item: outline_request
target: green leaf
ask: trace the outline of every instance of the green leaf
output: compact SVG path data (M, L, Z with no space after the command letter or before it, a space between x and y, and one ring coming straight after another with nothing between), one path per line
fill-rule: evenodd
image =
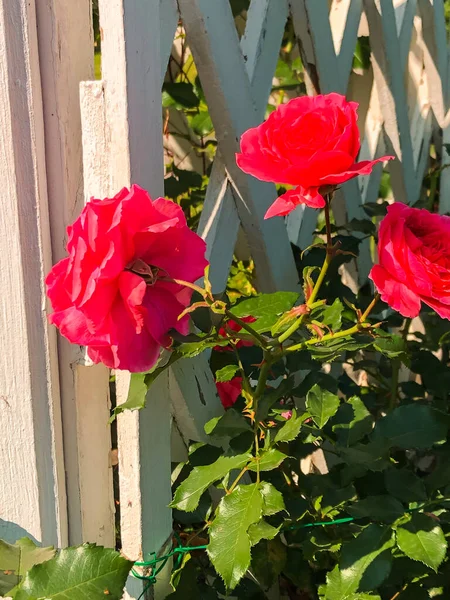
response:
M377 338L374 342L374 348L389 358L403 358L406 354L407 350L405 341L401 335L394 334L387 337L381 337Z
M267 387L262 398L259 400L255 418L259 421L264 420L267 418L270 409L277 401L286 396L290 395L294 385L295 380L294 377L288 377L287 379L283 379L277 388Z
M382 438L366 444L358 444L350 448L336 446L336 449L344 461L352 465L360 465L372 471L381 471L390 466L389 455L389 449L386 443Z
M231 470L241 468L248 462L251 457L248 453L231 457L222 456L212 464L203 466L195 467L186 479L180 485L175 491L174 498L170 505L171 507L188 512L195 510L204 491L216 481L226 476Z
M176 589L176 591L166 596L166 600L200 600L218 600L218 597L214 589L205 582L201 567L196 561L190 559L190 554L188 560L185 559L183 564L178 571L173 574L171 583Z
M251 557L251 544L248 532L250 526L261 520L263 501L259 486L255 484L237 486L232 493L223 497L218 506L216 516L209 529L210 539L207 551L213 565L222 578L228 590L233 590L245 574L250 565Z
M0 579L0 595L4 595L17 585L28 570L36 564L49 560L54 556L55 552L54 548L50 547L43 548L36 545L33 541L25 537L18 540L14 545L0 539L0 571L12 572L9 574L2 573Z
M373 434L374 439L382 437L387 438L392 446L394 446L405 449L414 448L429 448L434 444L440 442L445 441L448 427L446 416L440 413L428 406L416 403L416 404L405 405L401 406L377 422Z
M370 41L368 36L360 36L357 40L355 49L354 53L353 64L353 68L357 68L366 70L370 68L371 60L370 61L371 55Z
M423 563L436 571L446 556L447 546L447 542L441 528L434 519L424 514L418 513L413 513L406 524L397 527L397 546L410 558Z
M331 417L335 415L339 407L340 402L338 397L326 390L322 390L316 383L309 391L307 395L306 406L314 421L318 427L322 429Z
M275 443L282 442L286 442L293 441L299 435L302 424L306 418L302 415L298 417L294 408L291 416L276 434L274 441Z
M110 422L112 422L117 415L127 410L139 410L145 407L146 401L146 395L148 391L148 387L145 381L145 373L131 373L130 384L127 400L122 404L115 407Z
M215 376L216 382L226 382L231 380L236 374L239 370L239 366L232 364L225 366L217 371L216 370Z
M347 507L347 512L352 516L356 518L369 518L373 521L393 522L394 521L405 513L405 509L399 501L387 495L378 495L376 496L370 496L355 503Z
M277 320L279 315L291 309L298 299L298 294L294 292L277 292L270 294L263 294L244 300L232 308L232 313L238 317L252 316L258 320L250 325L259 333L269 331Z
M222 416L213 418L205 424L204 428L207 435L218 437L233 437L247 431L252 431L249 421L245 419L241 412L237 411L232 408L225 412Z
M418 477L411 471L405 468L403 469L397 469L393 468L385 471L385 483L387 491L393 496L404 502L424 502L427 498L424 481Z
M192 358L198 355L207 349L216 347L217 346L225 346L228 344L228 340L221 341L206 339L208 340L198 340L200 341L182 343L181 345L177 347L176 352L180 357L188 358Z
M114 550L91 544L84 544L83 546L68 548L62 550L53 558L41 564L35 565L25 576L20 587L20 598L24 600L28 598L41 598L47 600L81 600L102 600L106 597L111 600L121 600L125 583L133 562L127 560Z
M253 546L260 542L263 539L272 539L278 534L280 527L274 527L262 519L258 523L251 525L247 532L249 536L251 545Z
M271 587L275 584L286 563L287 554L286 547L278 537L272 540L263 540L252 549L251 573L254 575L260 587L267 589ZM256 600L264 599L268 596L264 595L250 596ZM247 595L242 598L248 598Z
M146 395L151 384L155 381L157 377L169 368L173 364L183 356L177 351L172 351L164 364L160 366L161 358L158 362L157 365L147 372L143 373L131 373L130 386L127 399L125 402L115 407L109 422L112 423L117 415L127 410L139 410L145 407L146 403Z
M254 458L253 462L251 462L248 468L252 471L258 471L258 464L259 466L259 471L269 471L274 469L278 467L287 457L287 455L274 448L261 452L259 458Z
M196 134L201 137L209 134L213 131L214 127L213 123L208 111L201 111L190 119L190 125L194 132Z
M323 310L322 322L330 327L331 331L336 331L340 329L342 324L342 314L345 308L339 298L336 298L332 305L326 307L324 311Z
M333 430L337 435L338 443L349 447L371 432L373 428L373 418L360 398L354 396L340 406L335 418L333 420Z
M342 356L346 352L354 352L368 347L372 345L373 339L366 335L355 335L346 337L334 339L322 344L317 344L309 348L312 357L319 362L331 362Z
M265 481L260 483L260 489L262 496L263 500L263 504L262 511L263 516L270 516L276 514L281 511L285 510L285 506L283 496L271 483Z
M393 535L390 528L372 524L366 528L354 539L343 546L339 568L335 568L327 577L326 600L347 600L357 592L373 591L383 582L390 573L392 560L392 549L394 545Z
M200 101L196 94L195 95L193 84L186 82L167 82L163 84L162 101L163 108L173 106L178 109L183 108L195 108L199 106Z
M346 226L347 229L351 231L355 231L363 233L368 235L372 235L376 232L376 228L375 224L371 221L366 219L359 219L353 218Z
M384 201L382 202L373 202L365 203L361 206L366 214L371 217L378 216L385 216L387 213L387 208L389 204Z

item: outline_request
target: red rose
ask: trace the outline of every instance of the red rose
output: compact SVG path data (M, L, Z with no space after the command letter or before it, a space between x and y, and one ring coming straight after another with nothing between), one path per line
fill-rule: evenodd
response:
M405 317L415 317L419 314L422 302L434 309L441 317L450 319L450 218L419 209L411 208L401 203L394 203L388 207L388 213L380 225L378 247L379 263L372 268L370 276L381 295L382 300Z
M223 338L227 338L227 329L235 332L239 332L242 330L242 326L237 323L233 320L228 320L225 327L221 327L218 332L218 335ZM236 348L252 346L253 342L249 340L238 340L236 344L235 343ZM232 351L234 349L229 345L225 346L216 346L213 348L215 351L222 352ZM256 321L255 317L249 316L245 316L241 320L246 323L252 323Z
M267 211L265 218L287 215L299 205L304 204L313 208L321 208L326 204L319 188L338 185L359 175L368 175L376 163L394 158L386 155L373 161L354 162L360 149L360 138L357 123L357 114L358 102L347 102L344 96L334 93L312 97L303 96L281 105L269 116L266 122L245 132L241 139L241 153L237 155L237 164L244 171L264 181L269 181L296 186L277 199Z
M242 390L243 377L235 377L227 382L216 382L217 391L222 404L225 409L232 407L235 403L240 395Z
M56 264L46 278L47 290L54 312L49 319L70 342L87 346L90 358L96 363L102 362L111 368L118 368L136 372L148 370L156 363L162 346L168 346L171 342L168 331L174 328L184 334L188 331L188 318L178 321L178 317L191 300L191 289L166 280L172 278L193 282L203 274L206 265L204 241L188 228L182 209L173 202L160 198L152 201L147 192L135 185L129 190L125 188L113 198L103 200L91 199L72 226L68 227L67 257Z

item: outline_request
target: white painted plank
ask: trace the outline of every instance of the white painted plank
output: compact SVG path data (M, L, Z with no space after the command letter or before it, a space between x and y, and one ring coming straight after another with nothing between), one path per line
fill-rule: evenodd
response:
M82 349L79 358L72 365L75 381L74 405L76 410L77 446L81 523L81 541L95 542L108 547L115 547L115 528L112 466L110 458L111 452L111 434L108 422L110 411L109 384L110 371L103 365L93 365ZM86 202L91 197L103 198L109 195L109 133L105 118L105 105L103 84L100 80L96 82L83 82L80 87L80 97L83 147L83 161L85 196Z
M210 262L210 271L209 276L212 287L213 293L219 293L225 290L230 268L232 261L240 223L230 185L226 177L225 170L219 158L214 163L197 232L207 243L207 257Z
M178 12L177 1L175 0L160 0L160 15L161 33L160 38L161 46L160 50L161 66L161 86L165 77L170 55L172 50L172 46L179 18Z
M320 90L321 93L338 92L342 93L346 91L342 87L339 74L339 64L335 53L335 49L329 19L328 0L305 0L306 13L314 48L315 60Z
M288 14L288 5L287 0L253 0L248 11L246 27L244 34L240 42L241 50L245 63L245 67L250 81L254 105L259 119L263 121L272 85L273 75L275 71Z
M56 332L47 325L44 277L51 264L51 255L46 180L43 118L35 7L29 0L4 0L0 6L0 124L2 135L0 150L0 173L2 184L0 228L1 251L0 284L1 288L0 309L3 352L0 357L0 457L1 471L0 502L1 509L0 537L13 540L26 535L46 544L62 545L67 543L67 522L57 363Z
M207 441L207 437L204 431L204 425L211 419L223 413L223 409L219 400L211 370L209 368L205 352L197 360L189 359L177 362L171 370L169 382L174 419L178 429L187 443L191 440Z
M392 2L381 2L378 0L363 0L369 24L374 75L384 119L384 125L387 137L389 141L388 152L392 150L398 159L390 164L392 183L395 196L409 202L417 201L417 185L409 120L406 109L407 100L403 77L398 75L404 72L401 60L400 46L396 26L395 14Z
M230 7L219 0L180 0L179 5L189 44L198 69L216 131L220 152L231 182L238 212L249 243L259 276L259 288L263 291L294 288L296 276L295 266L285 227L281 219L263 220L264 213L275 198L274 187L247 176L238 169L235 160L240 135L249 127L257 125L259 121L255 108L249 79L245 67Z
M137 0L132 3L125 0L100 0L100 20L103 33L102 54L102 70L105 92L105 116L110 134L110 164L109 169L111 190L118 191L122 186L137 183L149 191L154 199L163 194L163 162L161 100L161 76L159 0ZM167 507L171 499L170 477L171 441L170 429L171 425L168 373L161 377L149 391L146 408L138 412L125 412L118 417L118 440L122 547L125 554L134 560L150 558L152 552L158 552L171 536L172 526L171 510ZM125 402L128 394L130 376L126 372L116 372L117 403ZM138 598L146 587L145 582L129 577L125 598ZM166 597L165 589L170 573L162 574L156 596Z
M171 456L170 451L171 429L169 385L169 372L165 372L158 378L149 391L147 399L148 407L138 412L125 411L118 416L118 433L122 548L125 555L134 560L149 560L151 552L159 552L171 536L172 526L171 512L168 506L171 499L170 475L171 471ZM125 599L138 598L146 586L145 582L129 577ZM166 577L161 573L155 592L155 598L166 598L168 573ZM129 384L123 373L117 383L117 395L120 400L127 396Z
M54 263L65 256L66 228L78 216L85 202L82 167L82 150L79 87L80 80L93 78L93 42L91 4L90 0L69 3L64 0L50 0L46 2L37 2L37 10L40 60L43 91L46 157L53 257ZM59 365L63 411L64 441L69 520L69 542L75 545L87 540L114 545L114 530L109 519L96 520L102 510L108 511L108 503L103 504L103 495L107 491L100 486L105 482L102 477L96 482L102 492L97 498L95 488L90 491L83 481L85 477L84 470L89 470L89 440L83 439L85 428L82 415L88 410L100 410L102 434L106 434L105 413L101 411L99 404L107 411L108 384L106 375L97 379L82 366L83 358L78 347L58 336ZM109 461L109 450L100 453L96 460ZM91 514L89 507L94 498L98 499ZM90 417L85 413L87 427L90 427ZM88 176L93 171L89 167ZM87 390L93 393L86 396Z

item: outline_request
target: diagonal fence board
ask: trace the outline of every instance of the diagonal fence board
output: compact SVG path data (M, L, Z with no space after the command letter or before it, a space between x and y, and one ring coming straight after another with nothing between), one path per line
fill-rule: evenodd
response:
M235 154L239 148L239 138L246 129L261 122L256 111L250 82L231 11L230 5L219 0L179 0L179 6L188 41L196 64L215 127L219 151L232 186L238 213L249 244L259 277L259 288L265 292L280 288L293 289L297 278L294 261L284 225L281 220L263 221L264 213L276 197L273 185L263 183L242 173L236 165ZM273 52L278 53L281 38L278 46L273 46ZM280 269L278 264L283 264L284 268Z

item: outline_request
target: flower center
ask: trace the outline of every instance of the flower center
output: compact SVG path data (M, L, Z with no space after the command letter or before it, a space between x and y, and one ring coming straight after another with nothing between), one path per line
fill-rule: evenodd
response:
M153 285L156 281L160 272L159 268L155 266L149 265L142 260L138 258L130 262L125 268L126 271L129 271L143 278L147 285Z

